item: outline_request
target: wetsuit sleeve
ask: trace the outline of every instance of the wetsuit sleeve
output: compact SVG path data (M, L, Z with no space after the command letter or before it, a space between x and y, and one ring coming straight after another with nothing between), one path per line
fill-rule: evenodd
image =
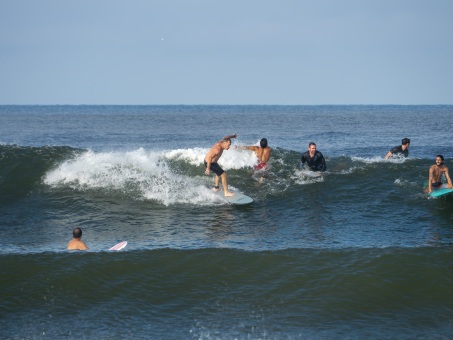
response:
M326 165L325 160L322 154L321 157L320 162L318 167L319 171L323 172L326 171Z
M326 165L325 160L322 154L323 153L317 152L316 155L316 167L315 167L317 171L324 172L326 169Z
M306 159L305 154L302 154L301 159L301 167L303 167L305 162L306 162Z
M393 147L391 150L390 148L390 151L392 154L398 153L401 153L402 151L401 147L399 146L395 146L397 147Z

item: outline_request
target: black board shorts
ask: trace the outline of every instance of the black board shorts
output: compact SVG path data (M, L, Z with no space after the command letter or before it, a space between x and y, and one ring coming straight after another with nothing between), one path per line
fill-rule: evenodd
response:
M443 184L442 182L434 182L436 183L432 183L432 187L435 188L441 188Z
M216 175L220 177L224 172L224 170L217 164L219 163L211 163L210 168L210 170L214 172ZM204 164L207 169L207 163L208 162L204 161Z

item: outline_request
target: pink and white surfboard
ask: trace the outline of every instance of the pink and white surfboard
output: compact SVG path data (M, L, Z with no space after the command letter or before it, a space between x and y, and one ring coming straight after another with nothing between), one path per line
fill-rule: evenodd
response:
M122 241L124 242L121 242L117 244L108 250L112 250L117 251L122 249L126 247L127 243L127 241Z

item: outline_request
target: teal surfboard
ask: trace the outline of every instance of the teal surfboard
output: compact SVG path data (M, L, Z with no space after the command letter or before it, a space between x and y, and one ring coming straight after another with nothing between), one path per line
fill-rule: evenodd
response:
M453 193L453 189L441 188L439 189L434 189L429 195L432 197L438 197L446 195Z

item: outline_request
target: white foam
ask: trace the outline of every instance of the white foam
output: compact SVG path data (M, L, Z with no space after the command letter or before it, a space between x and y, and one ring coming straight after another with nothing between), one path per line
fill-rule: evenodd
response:
M354 156L350 158L352 161L356 161L365 163L369 164L376 163L395 163L399 164L404 162L407 159L403 157L391 157L387 159L383 157L379 156L367 157L360 157Z
M205 154L208 150L202 149L176 150L163 152L147 151L141 148L137 150L126 152L94 152L90 150L78 156L74 159L66 161L45 175L44 183L52 187L67 186L76 190L98 189L113 190L119 191L135 198L154 200L166 205L185 203L204 205L225 203L207 187L212 185L212 177L207 177L201 172L199 176L191 177L173 172L167 160L183 160L193 165L201 165ZM249 160L241 162L242 155L231 153L223 165L227 168L239 168L237 163L250 164ZM223 154L227 156L227 151Z
M230 150L224 151L218 162L221 167L226 170L231 169L251 168L259 162L254 152L247 150L239 150L232 148ZM203 164L205 156L209 149L197 148L191 149L180 149L168 151L164 153L164 157L168 159L183 160L192 165L198 165Z
M322 174L314 172L307 170L296 170L293 176L291 176L295 181L296 184L303 185L315 183L324 181L324 175L326 174Z

